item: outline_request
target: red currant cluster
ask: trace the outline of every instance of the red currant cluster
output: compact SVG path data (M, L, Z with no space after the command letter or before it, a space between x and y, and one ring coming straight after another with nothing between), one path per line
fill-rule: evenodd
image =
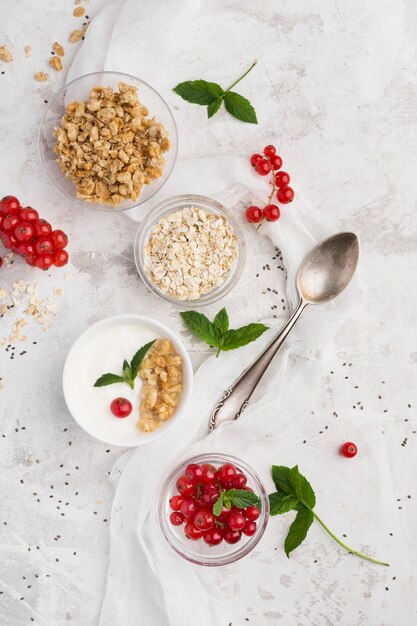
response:
M187 466L183 475L176 481L176 487L179 495L174 495L169 502L172 512L169 519L172 525L180 526L184 523L184 533L187 538L193 540L203 539L207 545L212 546L220 544L223 540L227 543L234 544L241 540L243 534L249 537L255 534L257 527L256 521L260 515L259 509L255 506L249 506L244 509L240 509L233 506L229 509L223 506L219 515L214 514L213 507L219 498L222 490L227 489L253 490L247 486L247 478L243 472L232 464L227 463L217 468L210 464L199 465L194 463Z
M293 201L295 195L293 189L289 187L290 177L288 173L283 171L279 171L283 162L281 157L276 154L276 149L273 145L269 145L264 148L263 155L259 154L253 154L250 158L251 164L259 175L265 176L271 173L271 180L272 190L268 199L267 205L262 209L256 206L249 206L246 210L246 217L249 222L254 223L259 223L264 219L271 222L277 221L280 216L280 210L278 206L270 203L275 193L279 203L283 204L287 204Z
M27 264L46 270L52 266L61 267L67 264L69 257L68 253L64 250L68 242L68 236L61 230L52 230L51 226L47 221L40 219L37 211L31 207L22 207L18 199L13 196L5 196L0 202L0 237L4 246L25 259Z

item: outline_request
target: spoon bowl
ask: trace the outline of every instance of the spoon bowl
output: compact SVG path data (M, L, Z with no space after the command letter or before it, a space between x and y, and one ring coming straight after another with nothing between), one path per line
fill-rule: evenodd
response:
M307 304L319 304L331 301L341 293L349 284L356 269L359 258L359 238L352 232L342 232L334 235L324 240L314 247L306 256L302 262L298 271L296 282L301 299Z

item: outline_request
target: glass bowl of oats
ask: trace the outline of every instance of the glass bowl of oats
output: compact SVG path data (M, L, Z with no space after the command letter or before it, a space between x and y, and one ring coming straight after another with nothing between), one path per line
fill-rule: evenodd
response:
M178 140L176 124L171 111L164 99L149 85L136 77L121 73L104 71L85 75L67 84L55 97L49 105L42 120L39 135L39 148L42 162L49 179L64 196L79 206L85 206L104 211L128 210L150 199L159 191L170 175L176 161Z
M246 258L246 247L241 229L230 212L214 199L202 196L190 194L172 197L162 202L149 212L140 224L136 237L134 247L135 260L138 272L147 287L155 294L166 301L182 308L192 308L213 303L229 293L241 278Z

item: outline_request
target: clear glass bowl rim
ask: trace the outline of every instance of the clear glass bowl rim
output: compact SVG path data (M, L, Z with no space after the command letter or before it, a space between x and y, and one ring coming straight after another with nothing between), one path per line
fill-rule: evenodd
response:
M175 467L166 478L162 486L157 509L158 524L162 534L172 549L178 554L187 560L198 565L215 567L230 564L246 556L258 543L264 534L269 518L269 499L266 490L258 475L253 468L239 458L229 454L228 453L207 453L196 455L185 460ZM257 521L258 526L255 534L245 543L241 546L237 542L235 551L209 560L203 556L193 555L182 550L178 543L170 539L173 535L169 523L164 514L166 502L170 495L169 486L174 477L179 477L189 463L206 463L211 462L222 464L229 461L241 468L256 485L257 490L262 502L261 514ZM193 546L193 541L188 541ZM217 549L214 545L213 550Z
M81 207L103 212L122 212L131 210L152 199L163 187L172 174L177 159L179 138L177 125L173 114L167 102L157 90L145 81L133 75L122 72L107 70L92 72L82 75L65 84L53 97L43 115L40 124L38 132L38 150L41 162L48 179L55 189L64 197L71 202ZM67 88L84 79L94 76L106 76L104 75L120 76L121 79L137 81L145 86L150 90L163 102L170 117L173 125L175 136L175 141L169 136L172 153L172 163L170 171L161 185L156 189L145 199L141 200L141 194L132 206L124 207L113 207L108 205L85 202L75 196L72 198L67 195L57 186L50 173L46 163L41 145L43 127L48 114L57 100ZM66 176L63 172L61 176Z
M228 209L216 200L207 196L195 194L182 194L169 197L158 204L146 215L139 225L134 242L134 257L137 270L145 285L158 297L178 308L187 309L209 305L217 301L229 293L239 281L244 270L246 258L246 246L243 233L237 221ZM152 283L144 268L144 248L149 233L151 229L163 215L173 212L193 203L206 210L213 210L226 217L233 228L237 237L238 247L238 257L234 267L224 283L209 293L196 300L180 300L164 293Z

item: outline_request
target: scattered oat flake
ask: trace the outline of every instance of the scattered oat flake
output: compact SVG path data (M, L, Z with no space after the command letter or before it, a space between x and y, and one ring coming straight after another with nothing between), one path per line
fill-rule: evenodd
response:
M3 45L5 46L0 46L0 60L7 62L11 62L13 59L12 55L7 45Z
M56 42L55 42L52 47L52 49L58 56L63 57L65 53L64 50L63 46L60 43Z
M61 288L54 288L54 294L58 296L62 296L64 292L63 291Z
M70 272L66 272L64 275L64 279L68 281L72 279L72 276Z
M7 298L9 296L9 292L5 289L4 288L0 289L0 300L3 299Z
M3 383L0 382L0 390L4 389L4 387Z
M69 38L69 42L71 43L75 43L81 40L84 35L84 32L81 30L75 30L70 34Z
M74 9L73 14L76 17L80 17L84 15L85 14L85 10L84 7L80 6L78 6Z
M50 58L49 62L50 66L54 68L57 71L61 71L63 68L61 58L58 56L54 56Z
M32 47L28 45L24 47L26 58L29 58L31 55L32 51Z
M34 74L34 78L39 82L44 82L48 80L48 74L45 73L41 71Z
M95 252L89 252L88 255L90 259L94 259L95 257Z

